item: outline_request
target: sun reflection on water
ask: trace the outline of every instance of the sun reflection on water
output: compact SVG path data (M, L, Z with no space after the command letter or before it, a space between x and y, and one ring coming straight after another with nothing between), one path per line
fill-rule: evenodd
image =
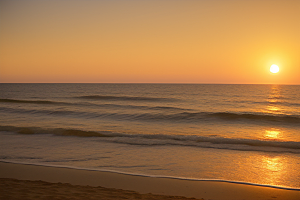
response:
M275 106L267 106L267 110L273 112L279 112L281 109L279 107Z
M279 139L280 137L281 131L277 130L266 130L264 136L264 138L269 139Z
M273 85L271 89L271 92L268 97L267 101L269 105L266 108L266 112L268 113L272 113L276 114L281 113L282 109L279 107L278 103L282 101L282 95L281 97L280 87L277 85Z
M277 102L277 100L281 98L281 93L280 95L281 91L280 93L280 87L277 85L273 85L271 89L271 92L268 98L269 102Z
M267 184L274 185L278 185L279 180L280 180L285 173L285 167L284 162L282 159L282 157L275 157L263 156L261 162L262 167L264 172L263 174L264 175L260 177L266 180L264 180Z
M251 163L251 167L248 169L250 173L249 172L249 177L253 183L257 183L269 185L275 185L279 186L282 185L282 180L286 180L286 176L290 174L291 172L288 166L287 159L283 156L278 155L278 156L274 155L266 154L264 155L259 155L248 157L247 162ZM250 175L250 174L255 175L250 178Z
M279 161L281 161L281 158L279 157L263 157L263 161L262 159L264 166L265 164L265 168L269 170L269 172L281 172L279 171L283 169L283 164Z

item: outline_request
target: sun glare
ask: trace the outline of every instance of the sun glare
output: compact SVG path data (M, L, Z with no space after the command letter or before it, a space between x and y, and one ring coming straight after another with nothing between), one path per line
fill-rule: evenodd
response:
M279 71L279 67L277 65L273 64L270 68L270 72L274 73L278 73Z

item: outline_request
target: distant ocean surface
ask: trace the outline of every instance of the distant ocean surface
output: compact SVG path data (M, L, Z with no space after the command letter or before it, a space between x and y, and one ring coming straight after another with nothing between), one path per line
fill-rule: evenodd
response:
M0 161L97 170L105 170L131 174L196 179L220 180L294 188L300 189L300 86L278 85L245 85L167 84L0 84Z

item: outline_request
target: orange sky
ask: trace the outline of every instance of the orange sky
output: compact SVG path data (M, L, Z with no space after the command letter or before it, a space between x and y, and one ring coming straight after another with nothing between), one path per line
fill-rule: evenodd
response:
M185 0L68 0L61 1L55 0L44 1L0 0L0 82L81 82L156 83L251 83L300 84L300 1L292 0ZM270 74L269 69L272 64L277 64L281 71L277 74Z

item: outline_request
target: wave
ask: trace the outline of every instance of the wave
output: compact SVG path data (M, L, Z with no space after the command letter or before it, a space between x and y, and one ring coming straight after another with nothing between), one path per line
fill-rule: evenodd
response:
M50 129L46 129L38 127L25 127L7 126L0 126L0 131L15 132L15 133L32 135L33 134L49 134L63 136L69 136L88 137L113 137L107 134L112 132L106 131L99 132L93 131L86 131L75 129L68 129L60 128Z
M109 104L96 104L88 102L80 102L76 103L62 102L51 101L37 100L26 100L8 99L0 99L0 102L8 103L33 104L46 104L57 105L84 106L94 107L107 108L116 108L133 109L137 109L156 110L184 110L188 111L193 109L187 109L169 106L145 106L129 105Z
M146 106L138 106L128 105L106 104L94 104L90 102L71 103L69 102L62 102L43 100L27 100L11 99L7 98L5 99L0 99L0 102L6 103L35 104L42 104L63 105L70 105L91 106L103 106L101 107L110 106L122 107L135 108L142 108L151 109L155 108L160 109L174 109L174 108L175 107L161 106L152 107ZM85 96L75 97L78 98L86 99L113 100L134 101L172 101L177 100L179 99L163 98L139 97L117 96L103 96L96 95L92 96ZM300 103L287 102L277 101L273 102L269 101L235 101L237 102L232 102L230 103L242 104L246 103L247 104L253 104L272 105L291 106L300 107ZM175 109L180 110L193 110L191 109L186 109L176 108Z
M231 138L190 135L178 135L156 134L132 134L122 133L111 131L90 131L74 129L56 128L48 129L37 127L27 127L5 126L0 126L0 131L12 132L26 135L27 134L49 134L61 136L91 137L103 138L99 141L101 141L125 144L132 145L155 146L166 145L187 146L204 148L225 149L231 150L254 151L272 152L285 153L295 153L300 154L300 142L290 141L266 140L253 139Z
M79 98L83 99L100 100L111 100L128 101L152 101L156 102L163 101L173 101L177 99L171 98L161 98L149 97L145 97L127 96L119 96L95 95L88 95L86 96L80 96L75 98Z
M212 121L216 122L221 121L229 121L238 122L243 121L259 123L273 123L278 125L281 124L288 124L298 126L300 125L300 115L269 114L263 113L244 113L222 112L179 112L170 114L162 113L115 113L100 111L93 111L87 112L83 111L63 110L47 110L43 109L39 110L32 109L12 108L0 107L0 111L7 112L22 114L36 114L57 115L66 117L97 118L119 120L140 121L138 120L151 121L155 122L160 121L190 123L207 122Z
M169 106L144 106L132 105L128 105L110 104L89 104L89 105L97 107L106 108L113 108L130 109L148 110L159 110L176 111L193 111L193 109L188 109L175 107Z
M300 103L289 102L283 101L239 101L236 103L243 103L256 104L269 105L273 105L288 106L299 107L300 105Z
M67 104L69 103L61 102L50 101L40 100L24 100L8 99L0 99L0 102L11 103L21 103L36 104Z
M243 119L259 121L279 122L288 123L299 123L300 121L300 116L296 115L289 115L279 114L275 115L260 113L235 113L223 112L219 112L217 113L211 113L207 114L208 116L213 117L217 117L222 119L231 120L238 120Z

